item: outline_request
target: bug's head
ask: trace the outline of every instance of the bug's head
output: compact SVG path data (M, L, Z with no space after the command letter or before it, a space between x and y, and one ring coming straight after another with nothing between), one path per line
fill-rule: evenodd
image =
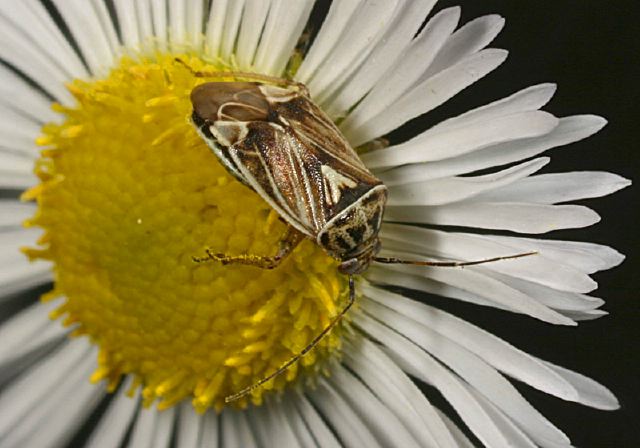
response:
M377 237L371 240L371 244L365 247L363 251L354 256L342 260L341 264L337 267L339 272L346 275L353 275L360 274L367 270L370 264L374 259L376 255L380 250L381 243Z

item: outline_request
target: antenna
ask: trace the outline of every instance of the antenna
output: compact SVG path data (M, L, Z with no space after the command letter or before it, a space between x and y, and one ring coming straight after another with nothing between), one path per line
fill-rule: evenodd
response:
M257 382L245 388L240 391L225 398L225 403L230 403L245 396L255 389L284 372L293 364L306 354L318 344L335 326L339 322L352 306L355 301L355 289L354 278L350 274L349 279L349 297L348 302L342 310L331 321L302 351L291 358L275 371Z
M262 74L237 71L198 71L194 69L186 62L176 56L175 61L179 63L189 70L195 77L208 78L220 78L224 77L245 78L261 81L273 84L280 84L288 86L296 86L304 92L308 92L306 86L299 82Z
M477 265L505 260L521 258L538 254L537 250L529 252L513 255L470 261L448 261L443 262L425 261L404 260L402 259L391 257L373 257L373 260L380 263L389 264L401 264L422 266L441 267L461 267Z

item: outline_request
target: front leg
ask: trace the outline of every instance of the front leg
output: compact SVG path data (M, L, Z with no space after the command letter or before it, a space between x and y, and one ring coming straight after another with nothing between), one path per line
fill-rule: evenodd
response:
M287 230L283 237L279 243L279 248L276 254L272 256L265 256L250 254L245 254L232 256L227 254L213 253L210 249L206 249L206 257L193 257L194 262L201 263L212 261L220 262L224 265L233 264L240 264L253 266L265 269L272 269L278 266L295 248L306 236L291 226L288 226Z

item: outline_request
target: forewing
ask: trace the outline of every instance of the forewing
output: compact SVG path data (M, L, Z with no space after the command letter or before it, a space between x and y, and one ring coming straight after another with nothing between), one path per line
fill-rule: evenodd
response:
M246 138L229 147L229 154L251 187L260 194L290 223L309 236L316 236L318 227L327 221L324 211L318 204L322 197L317 186L319 180L314 170L313 155L306 153L295 138L287 129L276 123L264 122L253 122L248 124L248 132Z
M228 148L233 144L244 139L247 133L247 123L255 121L263 121L267 119L269 104L256 83L242 82L208 82L195 87L191 93L191 101L193 106L192 121L198 133L212 150L230 173L244 184L249 184L229 155Z
M365 182L376 183L377 179L371 174L337 127L325 113L306 96L301 93L291 97L284 101L278 101L277 96L268 94L277 88L264 85L260 87L271 107L277 114L281 122L287 124L300 141L310 148L325 165L333 166L339 171Z
M315 237L329 220L381 182L369 172L329 118L296 87L284 88L252 83L227 83L223 86L216 85L226 83L209 83L201 86L191 95L194 106L193 122L225 166L232 174L260 194L288 222L306 235Z

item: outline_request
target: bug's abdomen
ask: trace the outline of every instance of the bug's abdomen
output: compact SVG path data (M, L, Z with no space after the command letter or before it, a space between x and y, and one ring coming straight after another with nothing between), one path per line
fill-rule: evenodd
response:
M326 226L318 233L317 243L333 257L339 259L344 260L356 257L360 254L366 252L377 243L387 197L387 188L381 184L372 188L337 215L327 222Z

